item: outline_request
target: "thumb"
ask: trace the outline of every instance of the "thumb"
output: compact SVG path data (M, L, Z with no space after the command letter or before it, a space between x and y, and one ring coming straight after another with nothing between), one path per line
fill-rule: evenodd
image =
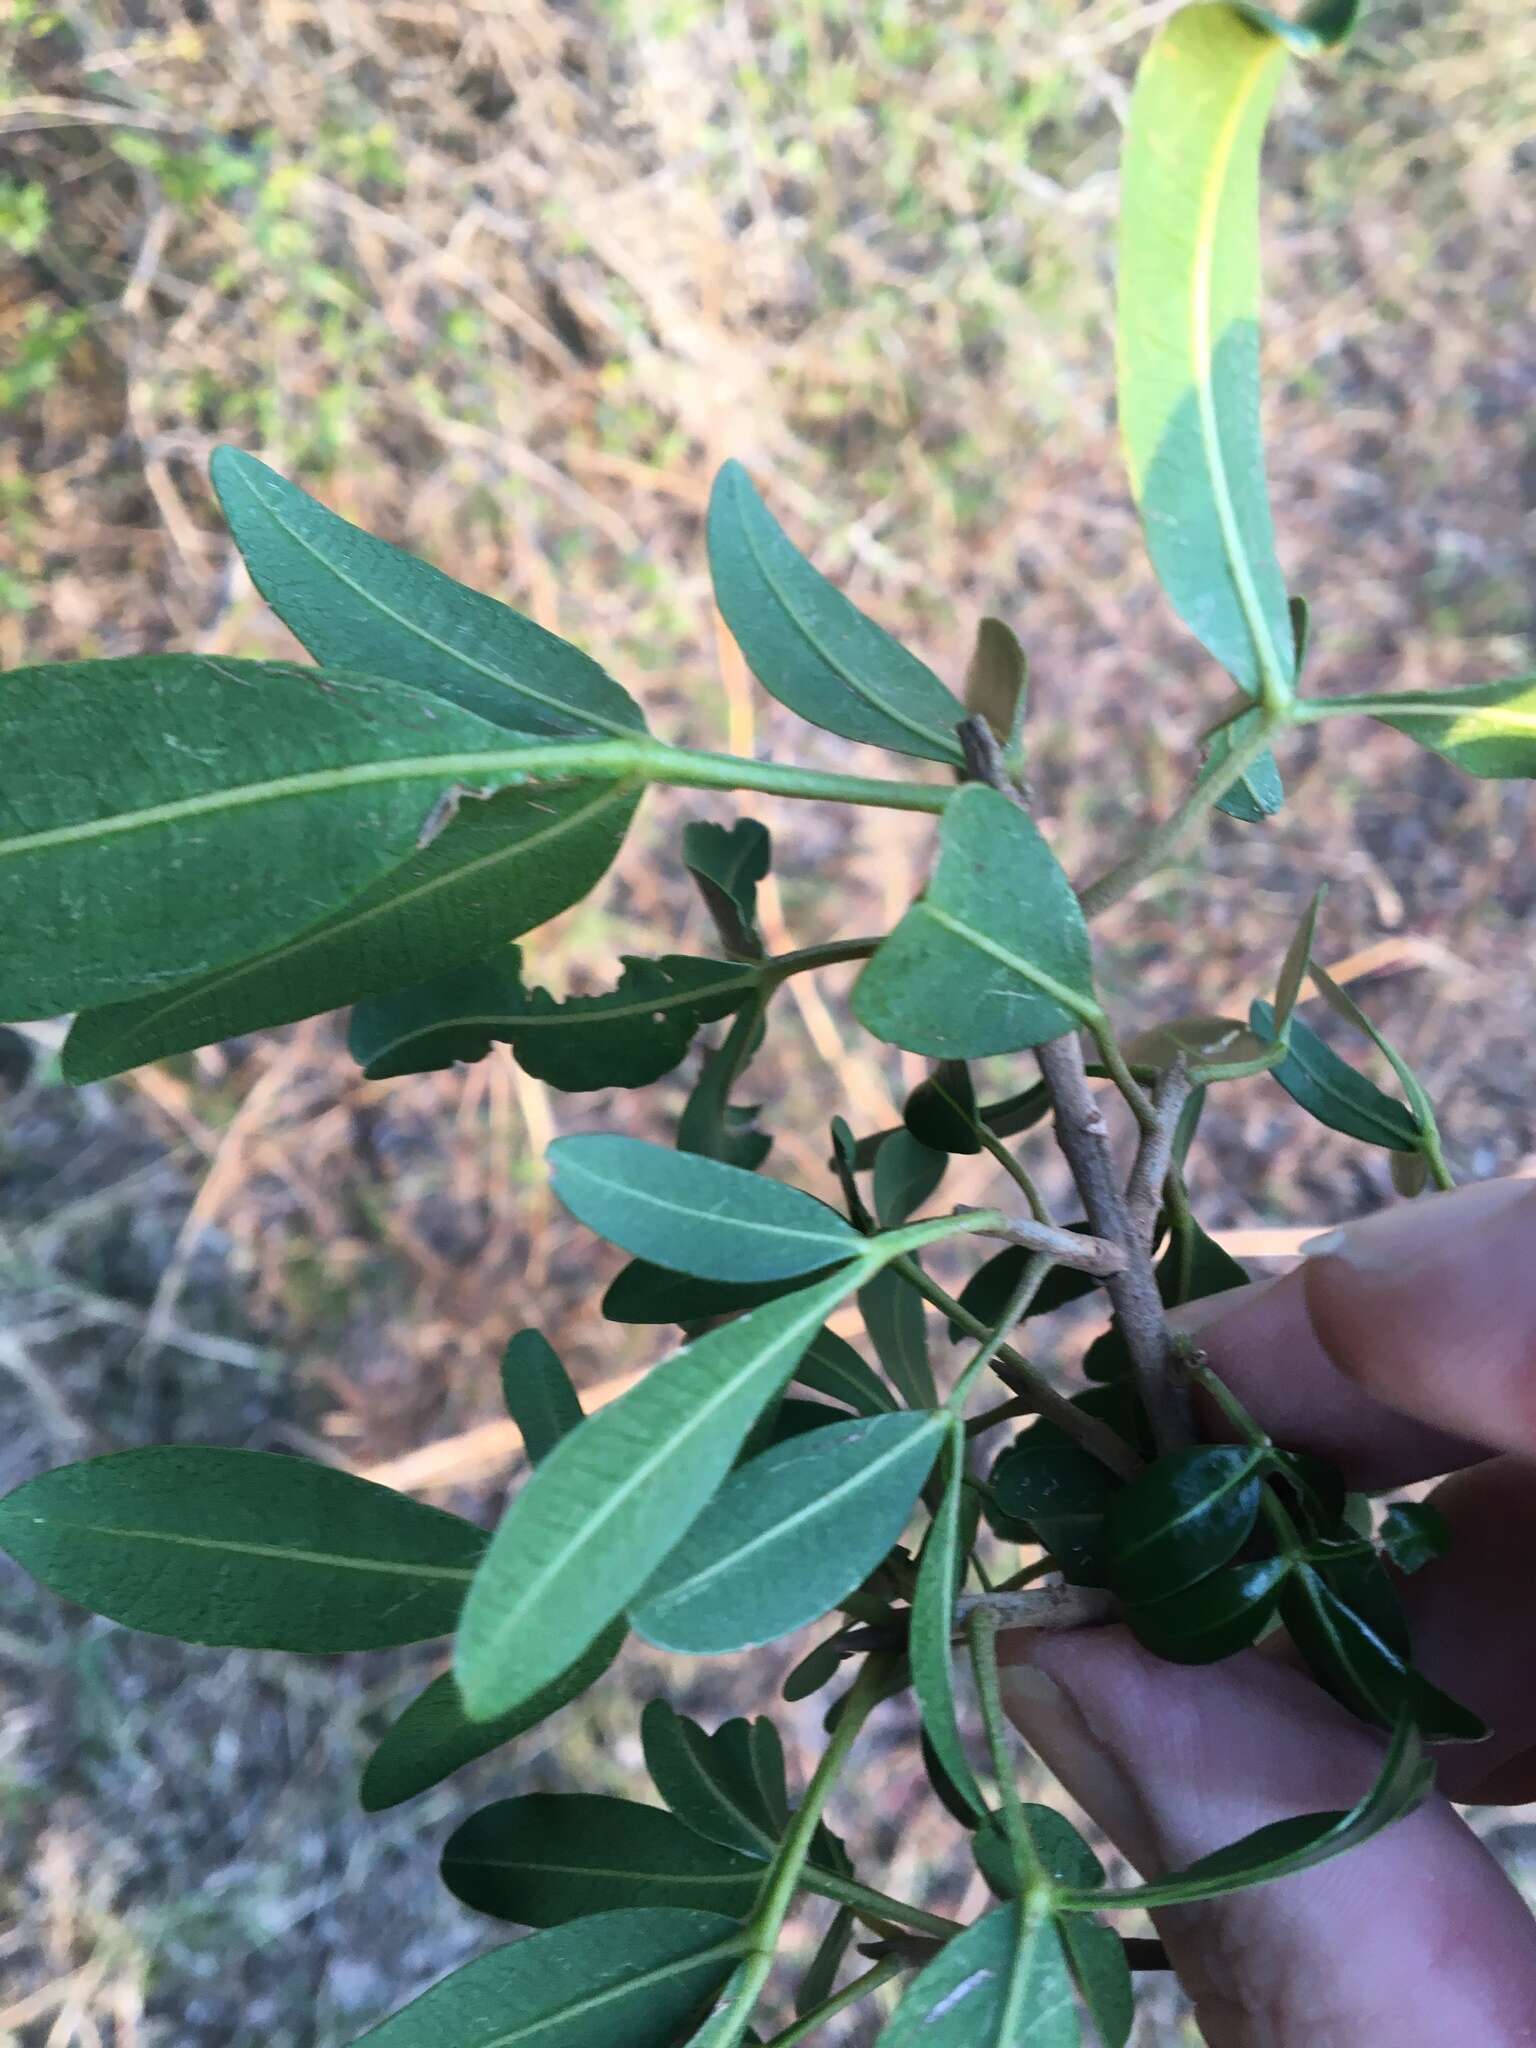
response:
M1166 1910L1154 1916L1211 2048L1441 2048L1452 2039L1510 2048L1536 2045L1536 1931L1518 1894L1448 1802L1434 1796L1413 1815L1329 1864L1221 1901ZM1252 1651L1216 1667L1178 1667L1150 1657L1119 1628L1066 1636L1017 1634L1001 1641L1005 1702L1017 1727L1071 1794L1146 1876L1162 1875L1278 1819L1355 1803L1379 1767L1382 1743L1300 1674Z

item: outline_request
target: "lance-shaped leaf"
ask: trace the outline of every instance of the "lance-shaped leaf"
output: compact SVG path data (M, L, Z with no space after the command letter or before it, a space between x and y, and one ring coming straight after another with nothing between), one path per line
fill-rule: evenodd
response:
M10 1019L44 1016L159 990L272 944L323 919L412 854L438 805L463 783L484 797L520 775L495 763L509 736L467 711L397 683L359 675L322 675L294 665L171 655L21 669L0 678L6 769L0 785L0 924L7 936L0 968L0 1014Z
M1148 1884L1112 1891L1091 1887L1077 1893L1057 1893L1057 1910L1094 1911L1106 1908L1156 1909L1228 1895L1305 1870L1359 1845L1416 1808L1431 1789L1435 1772L1410 1717L1399 1717L1377 1779L1357 1805L1346 1811L1318 1812L1270 1824L1168 1876Z
M998 1530L1019 1540L1036 1540L1048 1550L1071 1583L1100 1586L1107 1584L1106 1514L1111 1500L1123 1484L1107 1467L1057 1430L1041 1431L1038 1424L1025 1432L995 1460L989 1480L989 1511L1006 1519Z
M1414 1071L1393 1043L1344 988L1336 982L1321 965L1314 963L1313 978L1319 993L1334 1013L1367 1038L1384 1056L1396 1075L1423 1141L1434 1137L1437 1131L1435 1111L1427 1092Z
M928 1346L926 1307L919 1292L894 1268L884 1269L859 1294L859 1309L880 1366L907 1406L926 1410L936 1405L937 1395ZM907 1220L935 1189L948 1160L903 1130L891 1136L876 1158L873 1189L877 1217L882 1227L892 1228Z
M756 992L761 977L751 968L673 954L654 960L622 955L623 974L612 993L558 1000L545 990L525 986L518 947L435 979L361 1002L352 1015L348 1047L370 1080L439 1069L484 1058L494 1042L508 1043L522 1069L555 1087L571 1092L650 1085L682 1061L699 1027L731 1013Z
M519 1426L529 1462L536 1465L584 1419L580 1400L557 1353L539 1331L525 1330L515 1333L504 1350L500 1371L503 1399L510 1418Z
M225 517L258 590L318 662L393 677L462 707L507 730L548 737L592 735L625 738L645 729L642 714L628 694L587 655L510 609L347 522L249 454L223 446L212 455L211 474Z
M739 819L729 828L710 821L692 821L683 828L683 859L709 909L723 945L732 958L762 959L766 950L757 922L757 889L769 871L772 848L770 831L755 819Z
M1470 774L1487 779L1528 779L1536 775L1536 677L1525 676L1487 684L1433 691L1396 693L1359 699L1359 708Z
M1261 1503L1262 1477L1272 1458L1266 1446L1197 1446L1162 1458L1116 1493L1107 1506L1105 1526L1111 1586L1126 1600L1141 1602L1166 1598L1226 1563L1237 1553L1254 1528Z
M867 1241L830 1206L799 1190L703 1157L620 1136L598 1135L559 1139L548 1151L554 1192L577 1219L624 1250L699 1278L733 1282L771 1281L813 1272L838 1259L856 1257Z
M1292 1017L1287 1055L1272 1071L1272 1077L1300 1107L1329 1128L1394 1152L1418 1152L1422 1136L1410 1110L1344 1061L1301 1019ZM1270 1043L1275 1037L1272 1007L1255 1001L1249 1014L1253 1031Z
M882 1227L890 1228L911 1218L935 1193L947 1170L948 1157L904 1129L890 1135L874 1162L873 1192L876 1215Z
M159 994L88 1010L77 1019L63 1052L64 1074L73 1082L86 1082L244 1032L283 1024L435 976L543 923L591 891L614 860L640 797L634 781L504 790L487 802L467 802L441 833L327 919L257 955Z
M1411 1714L1428 1741L1479 1741L1489 1733L1479 1717L1424 1679L1412 1666L1404 1634L1389 1627L1377 1603L1391 1596L1391 1587L1373 1558L1349 1570L1338 1564L1323 1571L1309 1564L1291 1572L1281 1602L1281 1619L1313 1674L1335 1697L1364 1719L1390 1727L1404 1711Z
M1177 1663L1202 1664L1219 1661L1256 1641L1272 1619L1289 1566L1285 1557L1225 1566L1164 1598L1140 1604L1127 1604L1126 1619L1137 1640L1156 1654Z
M1387 1510L1380 1533L1382 1547L1393 1565L1401 1572L1410 1574L1445 1555L1450 1546L1452 1533L1445 1516L1429 1502L1394 1502Z
M921 1710L922 1723L937 1758L958 1797L980 1817L988 1811L960 1736L955 1700L952 1645L956 1586L962 1554L961 1502L965 1461L965 1440L958 1427L953 1427L947 1447L944 1488L923 1548L911 1612L909 1647L912 1682Z
M654 1325L673 1323L685 1326L735 1314L781 1298L814 1280L830 1277L832 1269L770 1282L736 1284L726 1281L710 1281L674 1272L645 1260L635 1260L620 1270L604 1295L601 1312L609 1320L619 1323Z
M359 2039L353 2048L560 2048L669 2048L688 2021L715 1996L733 1968L740 1937L735 1922L718 1914L678 1909L635 1909L613 1912L539 1933L480 1957L443 1980Z
M940 830L939 858L927 888L864 968L853 993L854 1014L877 1037L932 1057L961 1059L1026 1049L1103 1017L1094 994L1086 924L1071 885L1031 819L999 793L979 783L960 789L946 809Z
M825 1328L812 1342L795 1374L797 1382L851 1408L856 1414L875 1415L889 1412L897 1406L885 1385L847 1341Z
M877 2048L1027 2048L1078 2048L1081 2038L1072 1984L1058 1932L1047 1910L1011 1904L994 1909L948 1942L910 1983L896 2011L879 2035Z
M708 548L717 604L749 666L769 692L814 725L907 755L959 765L963 758L955 730L964 710L938 677L849 601L808 562L770 515L741 464L730 460L719 472L712 492L708 520Z
M1156 573L1180 618L1244 689L1275 704L1291 696L1297 669L1294 629L1275 552L1259 418L1259 286L1258 169L1264 128L1286 59L1286 42L1223 6L1193 6L1180 11L1161 31L1141 64L1132 100L1122 178L1117 345L1119 412L1131 483ZM1266 756L1235 789L1225 806L1249 820L1274 810L1280 797L1273 762ZM1233 743L1226 729L1217 736L1217 755Z
M526 1733L589 1689L613 1663L628 1634L622 1621L604 1631L570 1669L510 1713L489 1722L468 1717L451 1671L444 1673L425 1688L390 1727L364 1769L358 1791L365 1812L381 1811L419 1795L469 1763Z
M46 1472L0 1500L0 1546L60 1596L133 1628L205 1645L318 1652L383 1648L451 1632L487 1539L474 1525L370 1481L303 1458L254 1451L166 1447L124 1451Z
M635 1630L658 1647L696 1655L725 1654L774 1640L822 1616L862 1582L899 1539L946 1434L946 1422L937 1414L894 1414L815 1429L767 1451L732 1474L654 1576L630 1612Z
M536 1928L625 1907L690 1907L735 1918L749 1913L762 1884L763 1862L702 1838L666 1810L605 1795L531 1795L497 1802L476 1812L453 1832L443 1850L440 1872L449 1890L471 1909Z
M1273 1018L1274 1031L1283 1037L1288 1033L1297 999L1310 965L1318 918L1326 891L1325 885L1315 892L1285 954L1277 981Z
M763 1863L772 1855L789 1820L783 1753L771 1721L738 1718L725 1722L711 1735L661 1700L650 1701L642 1716L641 1730L646 1766L663 1797L681 1822L708 1841L730 1848Z
M856 1264L832 1279L751 1312L674 1355L622 1398L586 1420L556 1447L507 1510L472 1585L458 1630L455 1667L468 1710L479 1719L508 1712L564 1670L639 1591L718 1488L757 1416L791 1375L810 1339L863 1270Z
M857 1930L857 1923L851 1907L841 1907L830 1922L804 1975L796 1989L794 2007L797 2016L805 2017L831 1996L838 1975Z

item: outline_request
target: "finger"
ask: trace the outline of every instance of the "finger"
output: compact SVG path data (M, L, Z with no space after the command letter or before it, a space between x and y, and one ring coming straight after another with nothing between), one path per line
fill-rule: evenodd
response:
M1536 1932L1517 1893L1451 1806L1438 1796L1367 1845L1323 1866L1233 1898L1155 1915L1211 2048L1357 2048L1390 2041L1394 2048L1443 2048L1447 2041L1536 2044ZM1074 1796L1147 1875L1163 1874L1279 1818L1355 1802L1380 1766L1380 1740L1344 1714L1303 1676L1251 1652L1212 1669L1170 1666L1142 1652L1121 1629L1005 1639L1004 1688L1010 1713L1026 1738Z
M1536 1450L1536 1181L1507 1179L1403 1204L1314 1242L1299 1269L1276 1280L1193 1305L1174 1320L1197 1338L1213 1366L1279 1441L1331 1457L1360 1487L1375 1488L1435 1474L1468 1463L1488 1448Z

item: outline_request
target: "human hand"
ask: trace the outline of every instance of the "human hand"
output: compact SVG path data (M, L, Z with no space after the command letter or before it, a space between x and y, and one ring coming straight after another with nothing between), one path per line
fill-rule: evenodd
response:
M1336 1862L1236 1897L1158 1914L1158 1926L1212 2048L1516 2048L1536 2043L1536 1927L1523 1901L1449 1801L1519 1803L1536 1797L1536 1180L1509 1180L1418 1199L1315 1242L1296 1271L1186 1309L1177 1319L1260 1423L1289 1448L1314 1450L1339 1463L1353 1487L1376 1490L1450 1471L1432 1498L1454 1530L1450 1554L1401 1583L1420 1668L1491 1724L1490 1741L1441 1752L1439 1793L1408 1819ZM1374 1776L1382 1741L1267 1647L1210 1667L1176 1667L1143 1652L1120 1627L1068 1635L1022 1634L1001 1639L1007 1709L1028 1742L1146 1877L1171 1870L1277 1818L1354 1803Z

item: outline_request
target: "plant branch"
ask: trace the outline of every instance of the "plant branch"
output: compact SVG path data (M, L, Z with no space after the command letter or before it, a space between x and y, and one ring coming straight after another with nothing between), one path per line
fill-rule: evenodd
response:
M990 1615L999 1629L1039 1629L1060 1632L1104 1624L1119 1618L1123 1610L1115 1596L1103 1589L1062 1584L1008 1591L957 1595L955 1605L957 1630L963 1628L971 1616L979 1611Z
M999 1791L1004 1829L1013 1861L1023 1908L1032 1894L1048 1888L1052 1882L1034 1843L1019 1794L1005 1711L1002 1704L996 1645L999 1624L993 1609L971 1606L965 1628L993 1773Z
M1105 1239L1068 1231L1030 1219L1014 1218L978 1231L979 1235L998 1238L1031 1252L1045 1255L1055 1264L1073 1267L1101 1280L1122 1272L1127 1264L1127 1255L1120 1246Z
M1126 1192L1126 1206L1135 1242L1150 1253L1158 1213L1163 1203L1163 1190L1172 1160L1173 1145L1179 1121L1193 1087L1186 1059L1179 1053L1160 1077L1153 1094L1154 1121L1150 1129L1144 1130Z
M863 1884L815 1867L809 1867L802 1878L803 1889L835 1902L848 1906L866 1923L881 1922L909 1928L942 1941L961 1931L961 1923L929 1912L889 1896Z

